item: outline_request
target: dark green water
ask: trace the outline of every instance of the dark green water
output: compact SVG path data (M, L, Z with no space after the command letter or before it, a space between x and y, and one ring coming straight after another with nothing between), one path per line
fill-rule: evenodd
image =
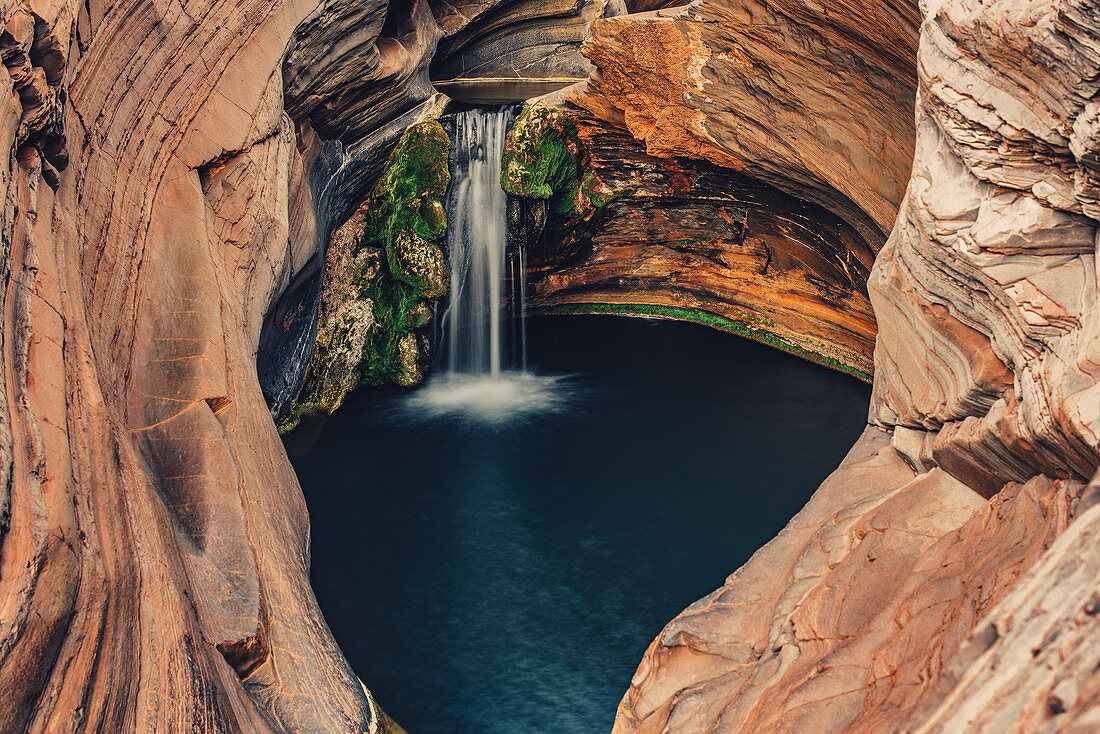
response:
M591 734L610 731L616 707L645 649L669 619L717 586L795 514L863 430L869 386L769 348L695 325L610 317L555 317L529 320L528 347L532 370L568 375L570 410L493 428L406 420L399 392L359 391L336 415L302 424L285 442L303 486L312 518L312 579L318 600L345 655L384 708L412 734Z

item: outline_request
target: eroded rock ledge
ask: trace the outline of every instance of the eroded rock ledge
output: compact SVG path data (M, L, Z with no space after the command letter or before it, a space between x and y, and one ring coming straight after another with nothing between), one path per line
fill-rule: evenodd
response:
M527 249L529 274L528 307L535 312L564 313L612 312L691 320L752 338L870 380L875 325L865 283L877 248L833 213L731 170L690 158L660 158L649 155L631 135L575 109L537 106L527 108L514 125L505 150L504 189L514 196L511 230Z
M789 526L713 594L688 608L653 642L619 710L616 732L785 731L1090 731L1100 724L1097 600L1100 596L1096 470L1100 456L1096 395L1095 165L1100 16L1094 3L945 2L927 4L921 34L915 164L897 223L871 274L869 289L879 326L871 423L862 440Z

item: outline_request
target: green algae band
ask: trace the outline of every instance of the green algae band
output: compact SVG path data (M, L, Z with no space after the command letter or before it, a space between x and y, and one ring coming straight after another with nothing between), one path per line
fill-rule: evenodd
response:
M588 314L604 314L660 318L697 323L722 331L733 333L776 348L806 360L852 376L863 382L872 383L873 376L826 355L814 352L780 338L767 330L776 326L773 321L744 313L739 321L705 311L652 304L632 303L571 303L531 308L531 314L556 314L565 315Z

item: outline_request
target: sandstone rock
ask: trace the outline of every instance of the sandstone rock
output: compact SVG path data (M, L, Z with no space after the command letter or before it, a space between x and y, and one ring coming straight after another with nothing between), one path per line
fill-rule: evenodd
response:
M5 107L3 142L13 154L3 166L5 261L11 269L4 294L3 363L6 374L0 536L0 729L7 731L286 731L339 732L383 731L382 717L329 634L308 585L308 522L301 494L256 381L256 354L264 313L307 256L289 243L289 232L310 229L289 221L296 150L293 126L283 113L279 63L292 30L310 9L294 2L153 6L137 0L108 6L61 3L35 9L32 36L9 4L4 19L35 71L27 80L28 126ZM63 123L68 165L56 143ZM46 120L35 111L57 103Z
M615 731L1085 731L1097 724L1096 603L1095 489L1082 490L1098 469L1095 245L1093 97L1100 43L1100 17L1092 3L945 2L927 4L918 63L917 140L912 176L894 230L874 266L868 286L878 324L870 434L888 465L903 460L906 470L873 468L874 482L847 475L870 466L858 447L784 532L710 597L685 610L652 645L621 705ZM819 553L839 545L830 533L847 526L856 529L828 561L798 560L790 545ZM861 487L866 504L841 505L837 486ZM809 514L824 505L833 515Z
M592 20L621 12L621 4L607 0L453 0L436 4L436 17L448 35L442 41L431 67L432 78L442 80L492 78L584 78L592 67L579 51Z
M570 100L608 122L623 126L644 143L650 155L695 157L751 175L786 192L825 206L856 228L869 240L882 239L891 226L908 177L913 145L912 104L915 91L914 61L919 17L914 3L887 1L856 5L829 2L810 4L783 0L741 3L702 0L677 13L661 11L595 21L585 52L600 71Z
M553 313L620 312L694 320L754 338L870 379L875 325L864 285L875 253L873 245L825 209L798 200L747 177L699 161L650 157L632 137L581 112L535 106L525 109L513 128L505 150L504 188L537 210L516 214L513 231L537 221L526 234L530 280L527 307Z

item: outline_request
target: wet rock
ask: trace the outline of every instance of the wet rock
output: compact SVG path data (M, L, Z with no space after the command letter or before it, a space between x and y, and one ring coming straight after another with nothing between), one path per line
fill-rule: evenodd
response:
M865 283L876 250L859 233L828 211L735 172L692 159L651 157L631 135L576 109L536 105L525 108L509 135L502 178L504 187L514 198L513 235L525 237L530 277L527 307L551 313L623 313L691 320L752 338L870 380L875 329Z

